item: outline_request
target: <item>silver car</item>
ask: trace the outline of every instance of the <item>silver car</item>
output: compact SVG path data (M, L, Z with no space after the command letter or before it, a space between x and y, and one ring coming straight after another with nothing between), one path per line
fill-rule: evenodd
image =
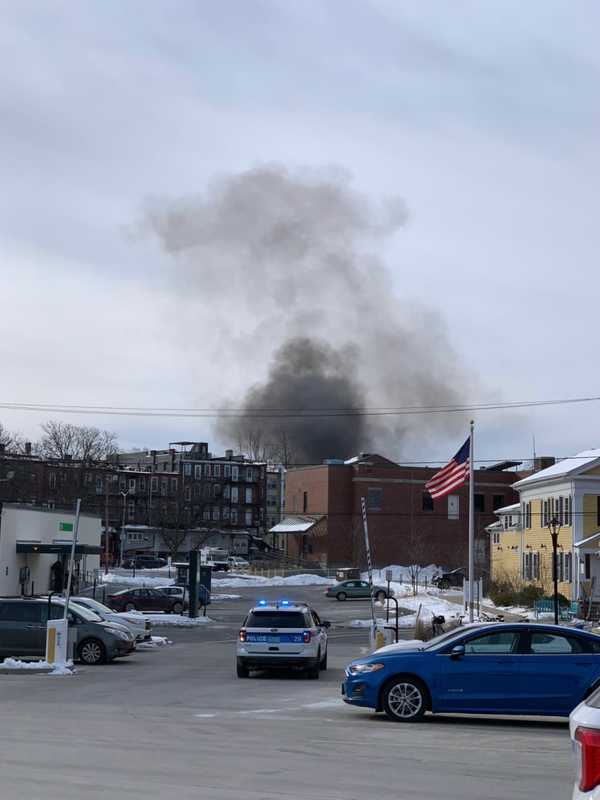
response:
M137 642L143 642L151 639L152 624L149 620L144 618L141 614L132 612L115 612L107 606L93 598L77 596L72 598L72 602L89 609L106 621L120 624L126 627L134 636Z

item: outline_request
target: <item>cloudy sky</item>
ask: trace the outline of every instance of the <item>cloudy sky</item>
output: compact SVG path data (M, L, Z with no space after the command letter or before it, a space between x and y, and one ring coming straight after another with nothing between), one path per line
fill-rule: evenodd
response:
M274 163L290 170L341 170L356 191L375 204L392 195L404 198L409 220L396 234L374 245L392 275L393 288L406 307L427 307L440 313L460 365L455 380L468 382L467 401L528 400L600 395L600 380L596 374L600 184L599 7L595 0L466 1L329 0L111 1L96 3L3 1L0 31L2 86L0 97L2 311L0 319L3 402L204 408L240 402L250 382L265 378L268 359L264 347L242 365L219 355L210 307L204 315L201 284L182 290L173 259L144 227L145 208L182 197L203 195L213 179ZM597 404L477 416L480 455L487 458L528 457L535 434L538 452L562 455L600 444ZM207 440L218 450L210 420L109 417L67 417L114 429L125 445L160 446L179 438ZM238 295L233 291L226 324L221 318L217 335L241 342L265 321L240 313ZM0 421L34 439L46 414L3 410ZM413 459L443 459L456 442L454 436L411 442Z

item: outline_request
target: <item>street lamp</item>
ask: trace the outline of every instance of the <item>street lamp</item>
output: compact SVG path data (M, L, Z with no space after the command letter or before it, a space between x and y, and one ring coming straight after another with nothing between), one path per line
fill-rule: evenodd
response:
M125 520L126 502L126 498L129 492L127 491L121 491L120 493L123 498L122 521L122 525L120 541L120 566L123 562L123 554L125 531Z
M548 523L547 527L549 529L552 540L552 547L553 551L552 555L553 571L554 603L554 619L556 626L559 622L558 585L558 559L557 555L558 547L558 538L561 526L556 517L553 517Z

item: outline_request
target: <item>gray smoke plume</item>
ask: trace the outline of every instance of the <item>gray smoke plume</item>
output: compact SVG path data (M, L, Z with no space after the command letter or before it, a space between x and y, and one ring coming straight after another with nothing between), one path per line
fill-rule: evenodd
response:
M401 281L401 270L391 274L377 253L408 219L404 202L393 198L377 209L351 187L349 177L339 170L291 173L281 166L271 165L216 180L204 195L173 201L156 201L147 208L145 221L174 259L172 277L178 293L177 319L182 321L188 342L193 335L203 374L233 409L245 409L252 417L220 419L215 429L224 444L245 443L245 449L256 451L257 442L290 450L295 462L313 462L378 449L396 458L409 446L454 432L463 421L451 416L312 417L308 420L282 416L285 412L436 405L460 403L466 381L437 312L399 298L393 280ZM266 408L274 417L256 414ZM243 399L236 393L245 386Z

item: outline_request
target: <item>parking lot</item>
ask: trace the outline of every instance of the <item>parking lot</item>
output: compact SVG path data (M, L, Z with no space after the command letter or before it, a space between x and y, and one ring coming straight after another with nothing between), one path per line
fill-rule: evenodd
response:
M2 799L79 800L83 798L198 798L268 800L275 798L351 800L361 798L503 798L567 798L573 784L567 723L554 721L429 716L422 724L402 725L389 722L384 716L346 706L339 696L343 667L367 647L367 632L346 627L350 619L369 616L366 603L339 603L323 598L323 587L295 587L286 593L290 598L310 601L324 618L332 621L328 670L315 682L296 674L258 675L239 681L234 674L234 643L244 612L260 597L281 597L279 589L230 589L242 598L219 601L208 609L214 623L194 629L157 628L155 633L168 636L174 645L136 653L128 659L97 667L80 667L74 677L8 675L0 677L2 772Z

